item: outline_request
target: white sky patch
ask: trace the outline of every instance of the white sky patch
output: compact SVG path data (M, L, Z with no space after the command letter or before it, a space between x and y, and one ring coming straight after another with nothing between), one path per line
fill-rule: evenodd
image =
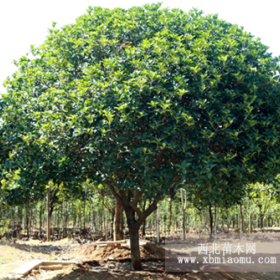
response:
M0 60L1 64L0 71L0 93L6 93L6 89L2 85L8 76L10 76L18 69L12 64L13 60L17 60L28 52L30 52L30 45L40 46L49 34L48 29L52 29L52 22L57 22L57 29L67 24L74 23L76 18L86 13L86 9L90 6L100 6L112 9L118 7L127 9L133 6L141 6L147 3L156 3L160 1L145 0L131 1L107 1L109 0L98 1L80 0L82 1L64 0L51 0L47 1L29 0L18 0L8 1L2 0L0 3L0 37L1 45ZM280 56L280 39L278 27L279 25L279 16L280 0L257 1L231 0L190 0L186 1L178 0L168 0L163 2L162 7L179 8L187 12L192 8L197 8L204 11L204 15L209 14L219 14L219 18L244 27L244 31L250 32L254 36L261 38L262 43L270 47L268 51L275 56Z

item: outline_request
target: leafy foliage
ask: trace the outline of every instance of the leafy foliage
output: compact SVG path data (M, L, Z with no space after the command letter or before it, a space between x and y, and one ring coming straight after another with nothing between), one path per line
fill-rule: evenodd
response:
M237 26L222 20L216 15L203 16L201 11L194 9L187 14L180 9L161 9L159 3L125 10L119 8L112 10L99 7L89 8L86 14L78 18L75 24L65 26L60 30L54 27L43 45L30 48L34 57L24 56L16 63L20 70L5 82L9 94L3 97L8 106L3 116L6 126L17 120L17 128L11 125L10 130L27 143L33 143L47 155L47 160L56 166L53 173L77 171L70 181L84 176L103 184L125 189L141 189L146 197L169 193L170 188L189 186L190 191L197 192L209 203L221 204L224 193L228 194L227 199L231 204L243 196L243 184L272 180L279 171L279 154L280 150L279 135L280 128L279 115L280 90L279 83L279 58L267 53L267 47ZM68 179L66 173L60 181ZM6 134L4 142L12 134Z

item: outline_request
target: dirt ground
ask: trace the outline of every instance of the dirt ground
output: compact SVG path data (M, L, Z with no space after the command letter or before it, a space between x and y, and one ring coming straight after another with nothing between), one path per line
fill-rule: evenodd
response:
M104 247L98 248L96 244L92 243L87 243L89 244L84 244L77 248L77 249L63 255L65 257L69 257L69 259L75 258L87 260L103 260L101 261L115 260L122 261L131 259L130 249L130 245L123 245L119 248L115 247ZM165 256L165 249L157 244L151 243L144 240L139 240L144 244L140 246L140 255L142 260L164 260Z
M239 273L232 274L228 273L227 274L223 273L207 273L187 274L179 276L173 275L162 276L148 275L143 276L139 275L128 274L126 275L122 274L100 273L100 274L92 272L86 272L78 270L68 274L63 274L55 272L49 273L46 278L44 276L38 279L47 280L62 280L60 279L67 280L105 280L103 279L112 280L116 280L116 279L120 280L124 279L141 280L154 280L152 279L161 280L181 280L185 279L196 280L279 280L279 274L273 274Z
M130 271L125 273L123 272L112 271L108 272L102 272L90 271L82 269L75 265L71 265L71 266L63 270L50 272L45 272L39 275L35 278L31 276L23 279L57 280L102 280L106 279L111 280L120 280L124 279L141 280L181 280L185 279L196 280L278 280L280 276L280 273L224 273L220 272L212 273L195 273L175 274L155 273L146 271L136 272ZM6 280L5 278L2 280Z
M75 241L73 245L71 241L67 239L62 240L53 242L42 242L42 243L38 240L32 240L24 242L22 241L18 241L14 244L8 241L2 241L0 244L0 280L1 280L12 271L20 266L29 262L33 260L59 260L55 253L62 248L68 247L70 246L74 247L79 246Z
M258 280L273 280L280 279L280 273L233 273L217 272L207 273L195 272L177 274L165 273L164 264L164 260L166 252L164 248L156 244L142 240L143 244L139 247L142 260L143 270L139 272L131 271L130 254L130 249L128 244L120 248L114 247L99 247L93 242L88 242L81 245L74 240L64 239L63 240L51 242L41 242L37 240L23 242L17 241L18 244L0 243L0 280L6 280L9 272L22 265L32 260L78 260L79 263L68 266L60 270L52 271L35 271L21 279L25 280L94 280L92 279L101 280L105 279L112 280L132 279L137 280L159 279L166 280L188 279L197 280ZM166 254L172 256L172 252Z
M6 244L0 243L0 279L4 279L2 278L7 275L10 271L12 271L18 267L33 260L42 259L49 259L52 257L48 254L46 254L39 252L34 252L31 247L23 245L15 244Z

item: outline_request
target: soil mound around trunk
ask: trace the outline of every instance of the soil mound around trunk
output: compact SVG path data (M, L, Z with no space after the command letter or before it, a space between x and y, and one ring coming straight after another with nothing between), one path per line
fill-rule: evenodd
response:
M69 257L73 257L77 259L98 260L104 261L111 260L117 260L119 261L131 259L130 246L126 245L119 247L99 247L93 243L88 243L81 246L66 255ZM152 260L164 260L166 255L170 255L170 253L160 246L152 242L149 242L140 246L140 253L141 259L145 261Z

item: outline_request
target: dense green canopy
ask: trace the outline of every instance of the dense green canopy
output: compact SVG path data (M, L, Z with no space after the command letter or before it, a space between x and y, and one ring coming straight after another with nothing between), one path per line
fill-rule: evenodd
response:
M77 19L76 24L65 26L60 30L51 28L48 38L42 46L31 49L36 58L22 57L17 63L19 70L6 84L8 94L5 98L10 105L7 111L9 118L24 114L21 120L25 141L31 141L35 138L40 145L47 143L58 148L79 151L86 158L91 158L91 165L84 168L92 170L91 176L102 180L112 178L123 188L139 186L150 194L158 190L166 193L172 182L191 184L203 189L218 186L229 192L233 186L274 176L278 172L279 136L279 58L273 58L261 42L237 26L218 19L217 15L202 16L202 12L193 9L187 14L180 10L160 9L160 4L134 8L128 10L116 9L89 8L86 14Z

